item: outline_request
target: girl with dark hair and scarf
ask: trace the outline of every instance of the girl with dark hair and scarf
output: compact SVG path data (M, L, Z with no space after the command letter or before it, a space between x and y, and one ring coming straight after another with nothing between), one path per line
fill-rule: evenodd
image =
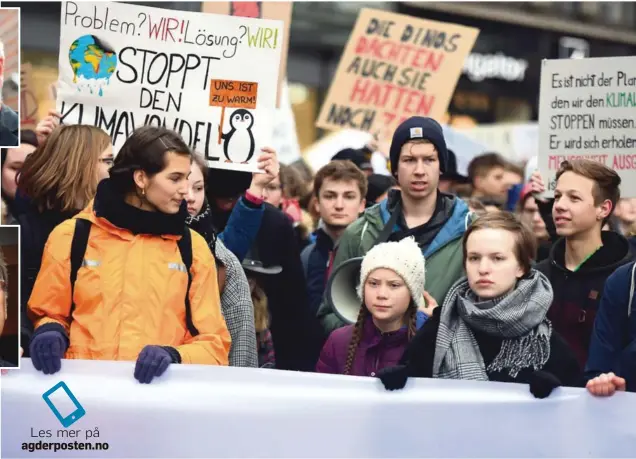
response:
M441 308L436 308L433 316L418 333L407 349L399 365L385 370L379 376L387 389L391 390L403 388L408 377L420 377L525 383L529 384L531 393L538 398L546 398L556 386L582 386L582 374L574 354L563 339L555 332L546 316L553 297L551 285L544 275L531 267L536 251L536 240L530 230L513 215L507 212L481 215L466 231L463 241L463 260L467 276L454 284L447 295Z
M424 260L414 239L407 238L397 242L390 242L378 244L367 253L362 261L360 272L360 282L357 288L357 294L362 303L356 323L334 330L323 347L316 369L320 373L341 374L359 376L375 376L378 371L397 363L408 343L425 321L428 316L417 308L425 308L425 299L432 300L424 293L425 273ZM333 306L338 310L338 305Z
M188 226L203 236L215 257L217 268L219 288L221 295L221 309L231 337L231 344L229 356L229 366L246 367L257 367L258 363L256 336L252 302L249 284L240 262L234 253L225 246L222 235L217 236L212 221L212 212L205 195L205 186L207 175L207 167L204 159L195 153L189 180L189 192L187 198L187 205L189 216L185 222ZM257 224L241 224L243 234L234 235L245 240L244 244L251 246L260 226L261 215L253 212L249 218L258 218ZM227 227L223 233L236 230L232 227ZM242 223L239 219L235 223Z
M108 177L99 183L95 197L81 213L59 225L52 232L45 247L41 267L28 303L28 314L36 327L30 345L31 359L36 370L51 374L60 371L62 359L117 360L135 362L133 377L142 383L148 383L165 372L171 364L227 365L230 346L230 335L221 312L215 260L204 238L186 226L188 182L192 158L191 151L178 134L164 128L145 126L134 131L121 148ZM89 226L82 265L72 280L71 267L74 242L78 229Z

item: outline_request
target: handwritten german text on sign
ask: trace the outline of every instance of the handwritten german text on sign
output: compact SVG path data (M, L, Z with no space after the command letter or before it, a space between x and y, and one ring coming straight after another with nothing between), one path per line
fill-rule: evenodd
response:
M560 164L565 160L584 158L597 161L615 170L622 177L621 192L622 197L636 197L636 57L613 57L607 58L544 60L542 64L539 118L539 167L547 184L548 194L552 194L556 185L555 176Z
M358 129L366 131L375 131L385 126L393 130L403 119L416 115L432 117L440 121L445 113L467 56L480 30L463 26L420 19L378 10L362 9L339 64L337 72L319 116L317 126L326 129Z
M110 134L116 152L135 128L145 125L163 126L178 132L193 149L204 155L210 167L255 171L257 151L272 142L272 112L275 108L279 66L283 34L283 22L278 21L159 9L128 4L100 2L92 3L64 2L62 6L59 69L60 74L57 105L66 124L90 124L100 127ZM214 92L211 81L248 81L260 90L244 104L242 95L232 104L210 104ZM236 112L241 116L241 125L233 125Z
M293 3L289 1L271 1L265 2L259 1L255 2L245 1L207 1L202 3L202 10L204 13L227 14L235 16L249 17L280 20L284 22L284 33L279 74L279 82L277 102L277 107L280 108L282 101L283 81L286 77L287 71L287 59L289 44L289 33L292 14L292 9Z

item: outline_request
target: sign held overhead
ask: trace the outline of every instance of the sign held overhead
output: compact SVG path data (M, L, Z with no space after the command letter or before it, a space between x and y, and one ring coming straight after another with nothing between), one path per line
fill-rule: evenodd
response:
M347 44L317 123L318 127L331 130L346 129L356 129L373 132L385 127L392 130L403 120L414 115L427 116L441 121L446 111L468 55L479 33L478 29L447 23L426 20L379 10L362 9Z

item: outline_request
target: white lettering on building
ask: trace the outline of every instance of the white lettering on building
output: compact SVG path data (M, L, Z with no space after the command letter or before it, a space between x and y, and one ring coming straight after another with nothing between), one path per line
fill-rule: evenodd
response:
M466 59L464 63L463 74L467 75L470 80L477 82L487 79L499 79L507 81L524 81L526 72L529 65L528 61L507 56L501 53L491 54L485 54L471 53Z

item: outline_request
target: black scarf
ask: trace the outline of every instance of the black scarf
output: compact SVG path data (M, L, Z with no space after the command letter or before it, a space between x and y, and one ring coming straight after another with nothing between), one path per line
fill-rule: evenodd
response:
M94 203L94 210L97 217L104 218L117 227L128 230L134 234L163 235L171 235L182 236L187 227L185 222L188 216L186 200L182 202L179 212L175 214L168 214L142 210L126 203L123 196L114 189L109 179L105 179L99 183Z
M186 220L186 225L193 230L203 236L212 251L212 253L216 255L216 240L217 236L213 222L213 213L211 208L209 205L205 205L201 212L196 217L189 216Z

